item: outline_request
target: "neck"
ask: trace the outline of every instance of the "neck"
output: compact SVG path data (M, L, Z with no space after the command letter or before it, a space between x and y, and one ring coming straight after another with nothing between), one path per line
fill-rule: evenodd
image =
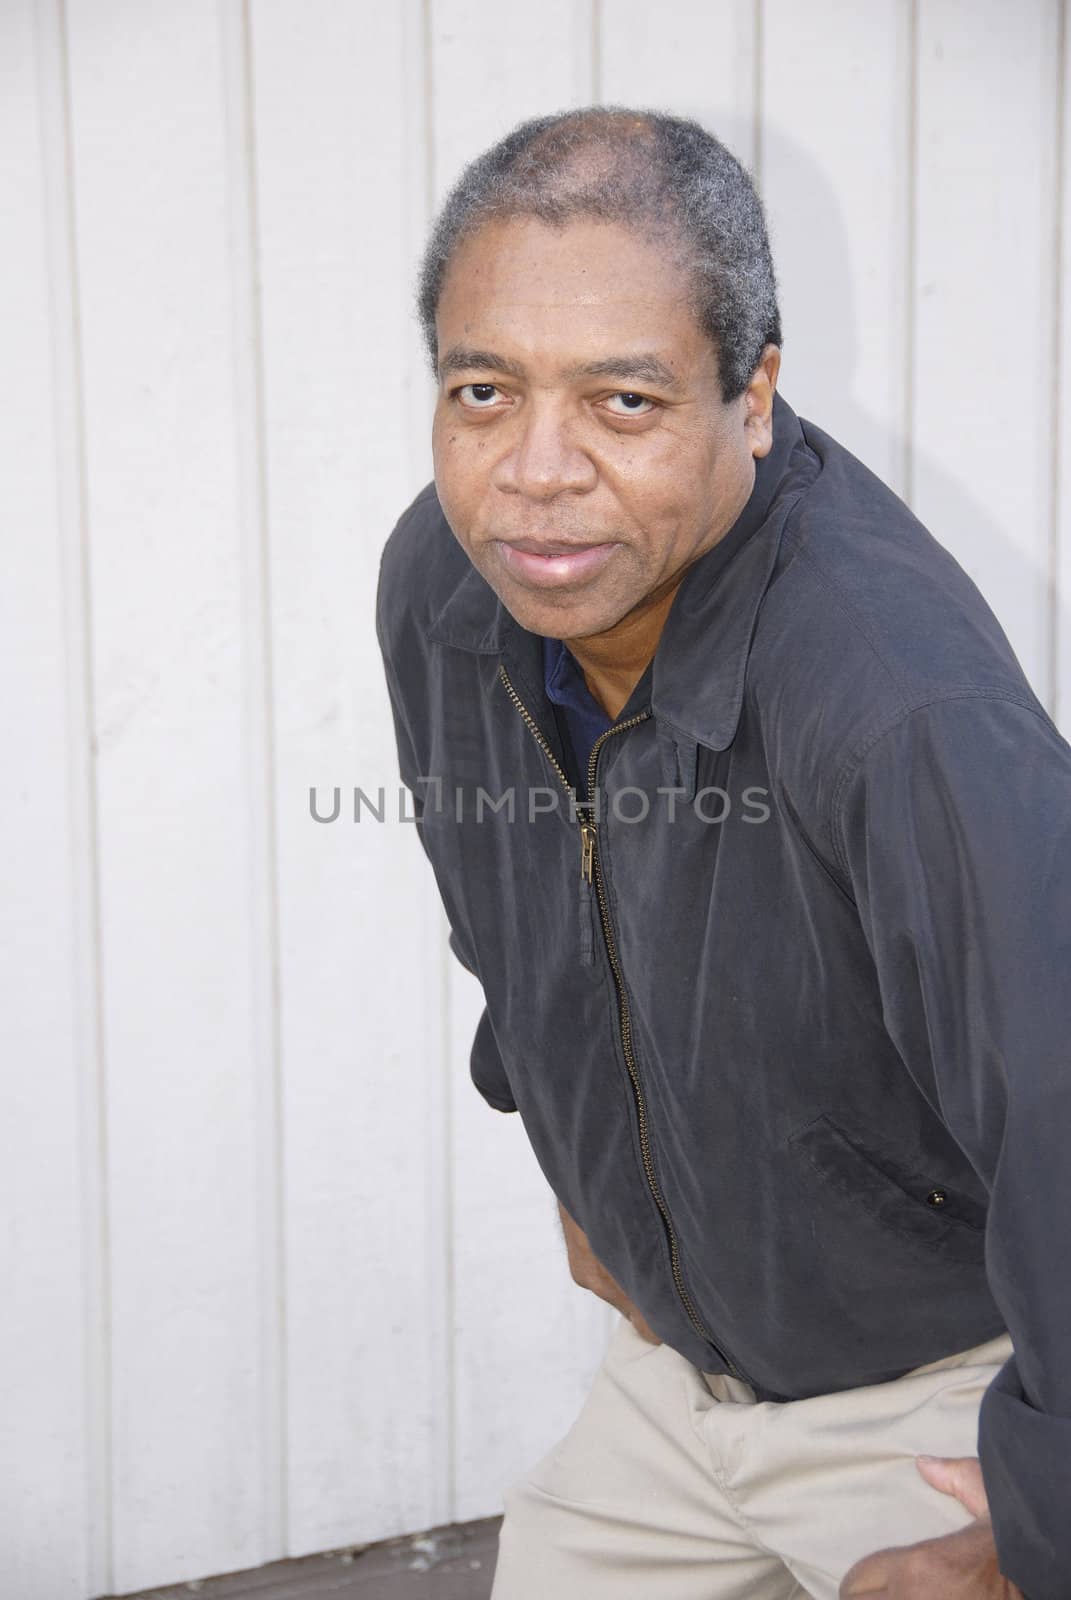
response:
M612 720L619 715L654 654L680 581L680 578L669 590L628 615L606 633L564 641L582 669L589 691Z

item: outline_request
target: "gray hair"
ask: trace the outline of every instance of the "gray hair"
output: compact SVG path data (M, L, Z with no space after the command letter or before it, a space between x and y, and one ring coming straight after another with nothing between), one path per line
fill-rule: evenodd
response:
M694 121L646 109L638 110L613 105L589 107L526 120L467 166L448 195L434 223L421 263L416 306L433 370L437 375L436 313L448 267L459 244L486 223L525 215L561 229L574 218L589 217L642 229L648 235L675 244L695 286L694 310L717 353L722 397L725 404L743 394L767 344L782 345L776 283L763 208L748 172L723 144Z

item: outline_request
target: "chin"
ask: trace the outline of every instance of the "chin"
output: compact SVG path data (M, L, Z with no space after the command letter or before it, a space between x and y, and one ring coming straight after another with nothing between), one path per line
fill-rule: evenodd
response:
M499 591L499 598L516 622L527 631L549 637L578 639L604 632L619 619L620 612L589 602L585 603L580 601L552 603L540 596L512 591L508 593Z

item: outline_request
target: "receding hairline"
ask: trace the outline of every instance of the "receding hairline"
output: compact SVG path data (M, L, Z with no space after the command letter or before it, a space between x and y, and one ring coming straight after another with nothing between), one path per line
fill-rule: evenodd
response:
M716 355L724 400L742 394L767 344L783 345L776 282L763 206L750 174L729 148L697 121L652 108L613 106L579 108L526 120L472 160L458 178L435 218L421 262L416 301L432 372L438 377L436 314L446 275L459 246L485 226L529 219L558 231L581 219L616 223L649 238L667 242L689 278L696 316Z
M450 262L458 250L484 233L504 230L519 225L561 234L578 225L620 229L651 244L666 247L681 270L688 272L695 248L687 228L672 200L663 192L638 198L631 212L607 207L587 183L576 183L569 174L551 189L541 190L536 186L506 194L494 192L473 205L451 243ZM615 164L615 175L626 179L635 163L634 155Z

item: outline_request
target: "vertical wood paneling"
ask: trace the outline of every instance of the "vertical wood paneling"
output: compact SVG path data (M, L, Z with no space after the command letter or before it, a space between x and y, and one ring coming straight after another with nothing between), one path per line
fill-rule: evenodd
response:
M1058 281L1056 288L1055 322L1058 335L1051 358L1055 364L1053 425L1056 430L1054 461L1057 497L1055 508L1051 580L1055 587L1053 598L1053 676L1056 687L1055 718L1065 738L1071 738L1071 8L1062 0L1060 19L1061 66L1060 71L1060 165Z
M266 472L256 235L257 221L251 71L246 4L228 0L218 6L228 227L238 552L244 633L243 743L249 790L243 819L251 868L247 896L251 969L251 1049L258 1068L258 1091L254 1097L255 1203L259 1221L257 1240L258 1328L257 1355L261 1543L266 1553L286 1554L286 1288L284 1246L283 1112L279 1061L276 799L271 779L274 767L270 605L266 544Z
M600 5L600 99L606 102L653 108L695 118L725 143L744 165L752 169L756 158L755 89L757 0L670 0L656 8L642 0L604 0Z
M1006 629L1029 679L1041 697L1051 702L1049 602L1053 443L1050 369L1055 258L1055 157L1058 101L1057 0L1033 0L1010 8L996 0L929 0L918 9L916 243L912 502L917 512L978 583Z
M257 856L249 812L261 805L264 778L249 748L251 706L264 693L238 461L230 226L242 202L229 191L219 19L213 0L173 7L122 0L73 0L69 6L71 109L84 380L100 841L112 1312L114 1586L119 1590L257 1563L278 1551L263 1526L261 1227L271 1225L258 1208L260 1104L270 1089L271 1062L258 1054L261 934L250 924L268 862Z
M91 1512L107 1514L94 1483L99 1332L94 1320L99 1216L95 1183L93 931L87 717L82 673L84 640L76 384L61 33L55 6L14 0L4 10L0 56L0 215L4 220L5 314L0 319L0 370L11 379L0 451L0 514L7 579L0 590L0 634L5 692L0 698L0 744L5 754L0 874L0 1279L4 1286L0 1349L0 1591L23 1600L81 1600L106 1582L106 1565L91 1542Z
M430 86L432 113L431 168L434 200L437 205L467 163L522 119L590 103L595 97L593 78L593 0L546 0L536 8L524 0L502 0L491 6L483 0L426 0L431 27Z
M569 1278L554 1199L538 1169L518 1118L494 1112L480 1099L468 1076L469 1049L482 1004L478 986L449 955L448 967L453 1245L454 1466L451 1516L462 1519L499 1511L503 1487L536 1459L571 1424L606 1341L608 1320L604 1307L579 1291ZM435 202L439 203L462 165L525 117L593 100L590 8L561 0L533 9L517 0L492 8L473 0L433 0L430 10Z
M447 1520L449 1377L442 1277L450 1243L439 1220L444 1140L440 925L431 874L412 828L397 823L397 762L374 628L373 603L381 549L391 526L428 475L425 439L410 449L411 392L426 381L407 291L424 222L419 5L364 9L331 0L295 7L286 0L268 0L252 9L259 271L262 301L279 862L287 1287L288 1554L375 1538ZM353 786L388 796L388 822L353 821ZM335 785L344 795L339 822L319 825L309 814L309 785L317 785L328 810Z
M909 167L911 103L911 6L904 0L874 0L864 8L841 0L817 0L803 9L789 0L764 0L761 62L762 144L761 187L769 218L785 340L780 387L795 410L838 438L902 494L906 488L906 403L911 233Z

